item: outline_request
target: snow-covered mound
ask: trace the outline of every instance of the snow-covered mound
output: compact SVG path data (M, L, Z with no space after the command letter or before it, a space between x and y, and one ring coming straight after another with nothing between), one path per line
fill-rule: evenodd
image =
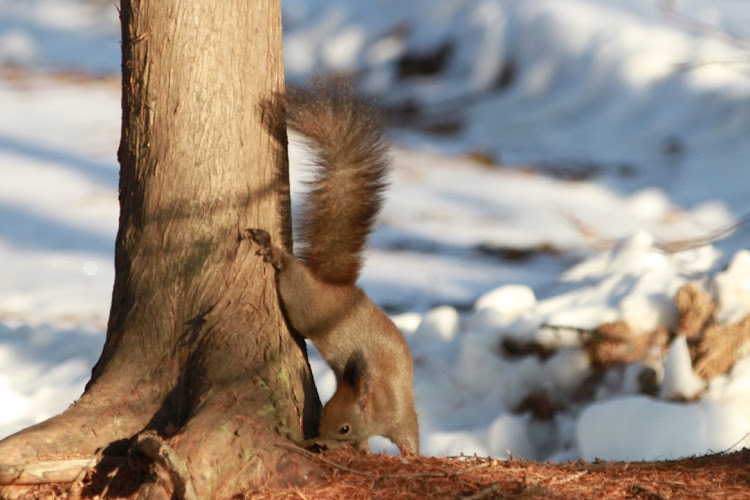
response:
M750 357L740 357L730 372L705 380L695 374L684 336L678 335L668 345L659 345L657 336L642 355L597 366L591 350L597 325L607 321L623 321L632 328L633 336L626 348L635 350L658 327L676 328L677 316L674 299L677 288L710 269L717 252L709 246L668 255L654 247L650 236L640 233L605 253L592 256L561 277L571 289L538 301L530 288L509 284L479 298L473 311L464 315L463 325L456 332L455 312L443 306L426 313L416 329L412 320L402 324L417 361L417 392L426 452L438 454L473 453L555 460L580 457L588 459L667 459L750 445ZM750 276L743 264L750 253L741 250L728 270L701 280L719 297L727 295L727 283L749 283ZM656 390L648 397L644 376L653 373ZM716 318L724 317L727 304L719 302ZM750 303L748 291L736 298Z
M747 44L729 43L721 32L750 36L748 7L733 0L675 2L679 14L710 27L702 30L665 14L654 0L568 0L459 1L363 2L292 0L285 5L285 60L289 76L298 79L314 71L354 72L370 92L381 97L386 105L412 109L405 124L426 115L461 124L458 135L440 139L442 150L469 149L486 153L496 161L511 164L546 164L551 171L568 175L587 175L594 171L631 179L636 186L658 183L679 203L692 204L707 199L705 183L716 174L725 179L739 174L750 151L745 135L750 124ZM723 186L724 199L734 208L749 209L743 186L729 182Z

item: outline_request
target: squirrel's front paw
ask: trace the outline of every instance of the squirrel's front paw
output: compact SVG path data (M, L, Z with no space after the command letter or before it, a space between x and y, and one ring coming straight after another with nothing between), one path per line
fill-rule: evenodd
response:
M277 268L279 263L275 261L273 254L273 247L269 233L261 229L246 229L250 237L260 248L256 251L256 255L262 256L265 262L271 262Z
M262 247L270 247L271 241L270 235L264 230L252 228L246 230L252 240Z
M265 230L259 229L247 229L248 234L253 241L261 247L256 253L256 255L260 255L264 257L264 261L268 262L270 260L271 248L271 239L269 234Z

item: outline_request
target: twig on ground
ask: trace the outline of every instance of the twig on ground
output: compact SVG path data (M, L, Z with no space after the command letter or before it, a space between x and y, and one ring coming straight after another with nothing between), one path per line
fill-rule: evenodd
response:
M726 454L736 447L749 436L750 436L750 433L746 433L745 435L732 445L724 450L721 451L717 453L717 454L721 455Z
M652 489L637 483L634 483L631 489L632 492L636 494L644 495L649 498L656 500L666 500L663 496L656 491Z
M471 495L462 498L462 500L478 500L487 497L491 495L499 489L500 489L501 485L499 482L496 482L478 491Z

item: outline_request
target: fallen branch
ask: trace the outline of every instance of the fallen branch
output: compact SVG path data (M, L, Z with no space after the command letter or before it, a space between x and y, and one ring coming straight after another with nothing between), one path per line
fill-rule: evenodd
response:
M473 494L466 497L461 497L465 500L478 500L489 496L494 494L501 486L500 482L496 482L480 490Z
M725 238L743 225L750 223L750 212L739 218L736 222L713 231L704 235L693 238L687 238L680 240L670 241L658 239L654 242L654 248L665 253L670 254L702 247L712 244ZM598 250L608 250L615 246L621 239L607 237L599 233L594 227L575 215L564 211L562 215L568 220L575 230L585 238L592 241L592 246Z
M59 482L64 483L69 483L74 481L96 464L101 455L82 458L50 460L8 465L0 465L0 484L4 485L23 484L43 484Z
M672 21L678 25L696 32L713 36L724 40L744 50L750 50L750 40L713 25L685 15L678 12L675 8L675 0L659 0L659 7L664 17Z

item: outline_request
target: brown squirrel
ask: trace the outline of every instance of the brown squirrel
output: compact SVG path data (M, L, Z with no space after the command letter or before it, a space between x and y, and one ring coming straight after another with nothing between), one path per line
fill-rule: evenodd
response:
M419 453L419 433L413 386L413 363L409 349L401 333L387 315L355 285L362 266L362 253L383 200L390 164L383 129L373 109L362 101L354 98L349 86L333 86L319 79L312 90L298 89L287 94L284 114L288 127L302 134L311 146L318 169L305 204L299 228L299 259L273 243L268 233L261 229L248 229L249 235L261 248L256 252L275 268L277 288L287 319L293 329L312 341L336 375L337 389L322 411L318 437L305 443L335 448L348 444L363 452L369 452L368 438L374 435L384 435L400 448L402 453Z

